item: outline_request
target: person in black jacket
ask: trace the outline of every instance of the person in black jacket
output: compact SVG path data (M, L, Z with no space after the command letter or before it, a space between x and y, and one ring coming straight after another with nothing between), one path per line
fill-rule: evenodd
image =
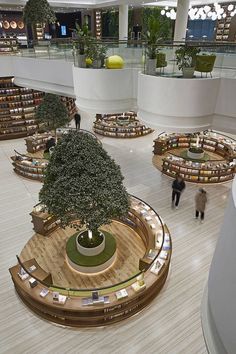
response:
M80 129L81 117L79 113L75 113L74 117L76 128L76 130Z
M181 194L185 188L185 183L181 176L177 175L175 180L173 181L172 186L172 208L174 208L174 205L176 209L178 209L179 202Z

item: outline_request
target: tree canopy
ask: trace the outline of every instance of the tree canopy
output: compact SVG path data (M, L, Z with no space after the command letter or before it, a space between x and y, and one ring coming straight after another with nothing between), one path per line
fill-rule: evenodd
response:
M43 24L47 23L51 24L56 22L56 16L53 10L47 1L48 0L28 0L24 8L23 15L23 19L26 24L30 24L31 25L39 23Z
M97 139L91 135L77 131L72 131L62 137L55 148L47 167L44 183L39 196L41 202L46 205L49 211L61 220L62 226L66 226L76 220L80 220L82 226L86 225L91 231L96 231L101 225L110 223L112 218L116 218L124 216L128 213L129 205L129 196L123 184L123 177L121 173L120 168L115 162L107 153Z
M68 111L66 107L61 100L60 96L58 96L53 94L47 93L38 107L37 106L35 117L36 121L40 124L41 123L45 125L49 130L57 130L55 129L65 126L68 122L69 124L69 116Z

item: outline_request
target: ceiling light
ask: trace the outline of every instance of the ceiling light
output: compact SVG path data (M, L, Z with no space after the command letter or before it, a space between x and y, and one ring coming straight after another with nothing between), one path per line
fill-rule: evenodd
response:
M212 15L212 19L214 22L217 18L217 15L214 11Z
M203 7L205 8L204 9L205 13L208 13L211 9L211 7L207 5Z

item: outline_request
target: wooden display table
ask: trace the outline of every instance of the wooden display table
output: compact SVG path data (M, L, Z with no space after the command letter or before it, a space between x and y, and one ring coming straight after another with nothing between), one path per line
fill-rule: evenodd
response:
M9 269L16 289L23 302L36 313L46 319L63 325L83 327L108 325L122 320L129 317L138 312L149 304L157 295L165 283L170 265L171 253L172 248L170 234L167 227L162 220L154 210L144 202L135 197L131 196L131 203L130 214L124 219L119 221L131 226L143 239L146 246L146 251L145 256L140 264L146 264L141 267L143 271L120 283L97 289L71 289L58 287L54 284L46 284L45 279L39 279L35 274L29 274L34 277L38 283L34 288L30 287L28 279L22 280L17 273L20 272L20 264ZM54 301L55 297L59 292L63 299L63 303ZM93 293L95 290L98 294L98 299L94 300ZM21 265L27 270L26 262ZM43 298L42 294L47 294Z
M94 124L94 132L98 134L110 137L121 138L134 138L146 135L152 133L153 131L152 129L147 127L138 120L136 113L132 112L128 112L123 114L115 114L97 115Z
M33 229L35 232L44 236L48 236L50 234L58 228L60 224L60 221L54 216L48 213L45 209L41 204L37 204L33 209L33 210L30 214L32 217L32 222L34 226Z
M174 178L175 178L178 173L185 181L197 183L219 183L226 182L233 179L235 174L236 169L234 160L236 159L236 141L225 135L212 131L205 131L205 132L189 134L161 134L158 138L154 140L154 155L158 156L163 156L162 161L162 172L167 175ZM172 153L167 154L170 150L177 149L190 148L192 144L196 144L197 139L197 135L199 135L199 147L219 157L219 160L197 161L191 160L188 158L182 157ZM156 161L154 156L154 163L159 168L159 161Z
M42 134L35 134L32 136L28 137L25 139L27 152L30 153L35 153L38 151L47 149L46 148L46 144L49 139L52 138L52 134L50 133L44 133Z

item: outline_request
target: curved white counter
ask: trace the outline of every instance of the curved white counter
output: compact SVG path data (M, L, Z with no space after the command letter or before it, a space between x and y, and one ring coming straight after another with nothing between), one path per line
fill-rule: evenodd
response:
M76 103L80 110L92 113L104 114L107 113L118 113L136 109L136 101L137 73L137 69L117 69L113 70L103 69L84 69L76 67L73 67L74 90L76 97Z
M158 128L171 131L192 131L208 129L211 125L213 115L215 111L215 107L219 86L219 78L212 79L208 78L198 79L168 78L169 77L152 76L139 73L138 84L138 115L144 122L149 124L154 128Z

